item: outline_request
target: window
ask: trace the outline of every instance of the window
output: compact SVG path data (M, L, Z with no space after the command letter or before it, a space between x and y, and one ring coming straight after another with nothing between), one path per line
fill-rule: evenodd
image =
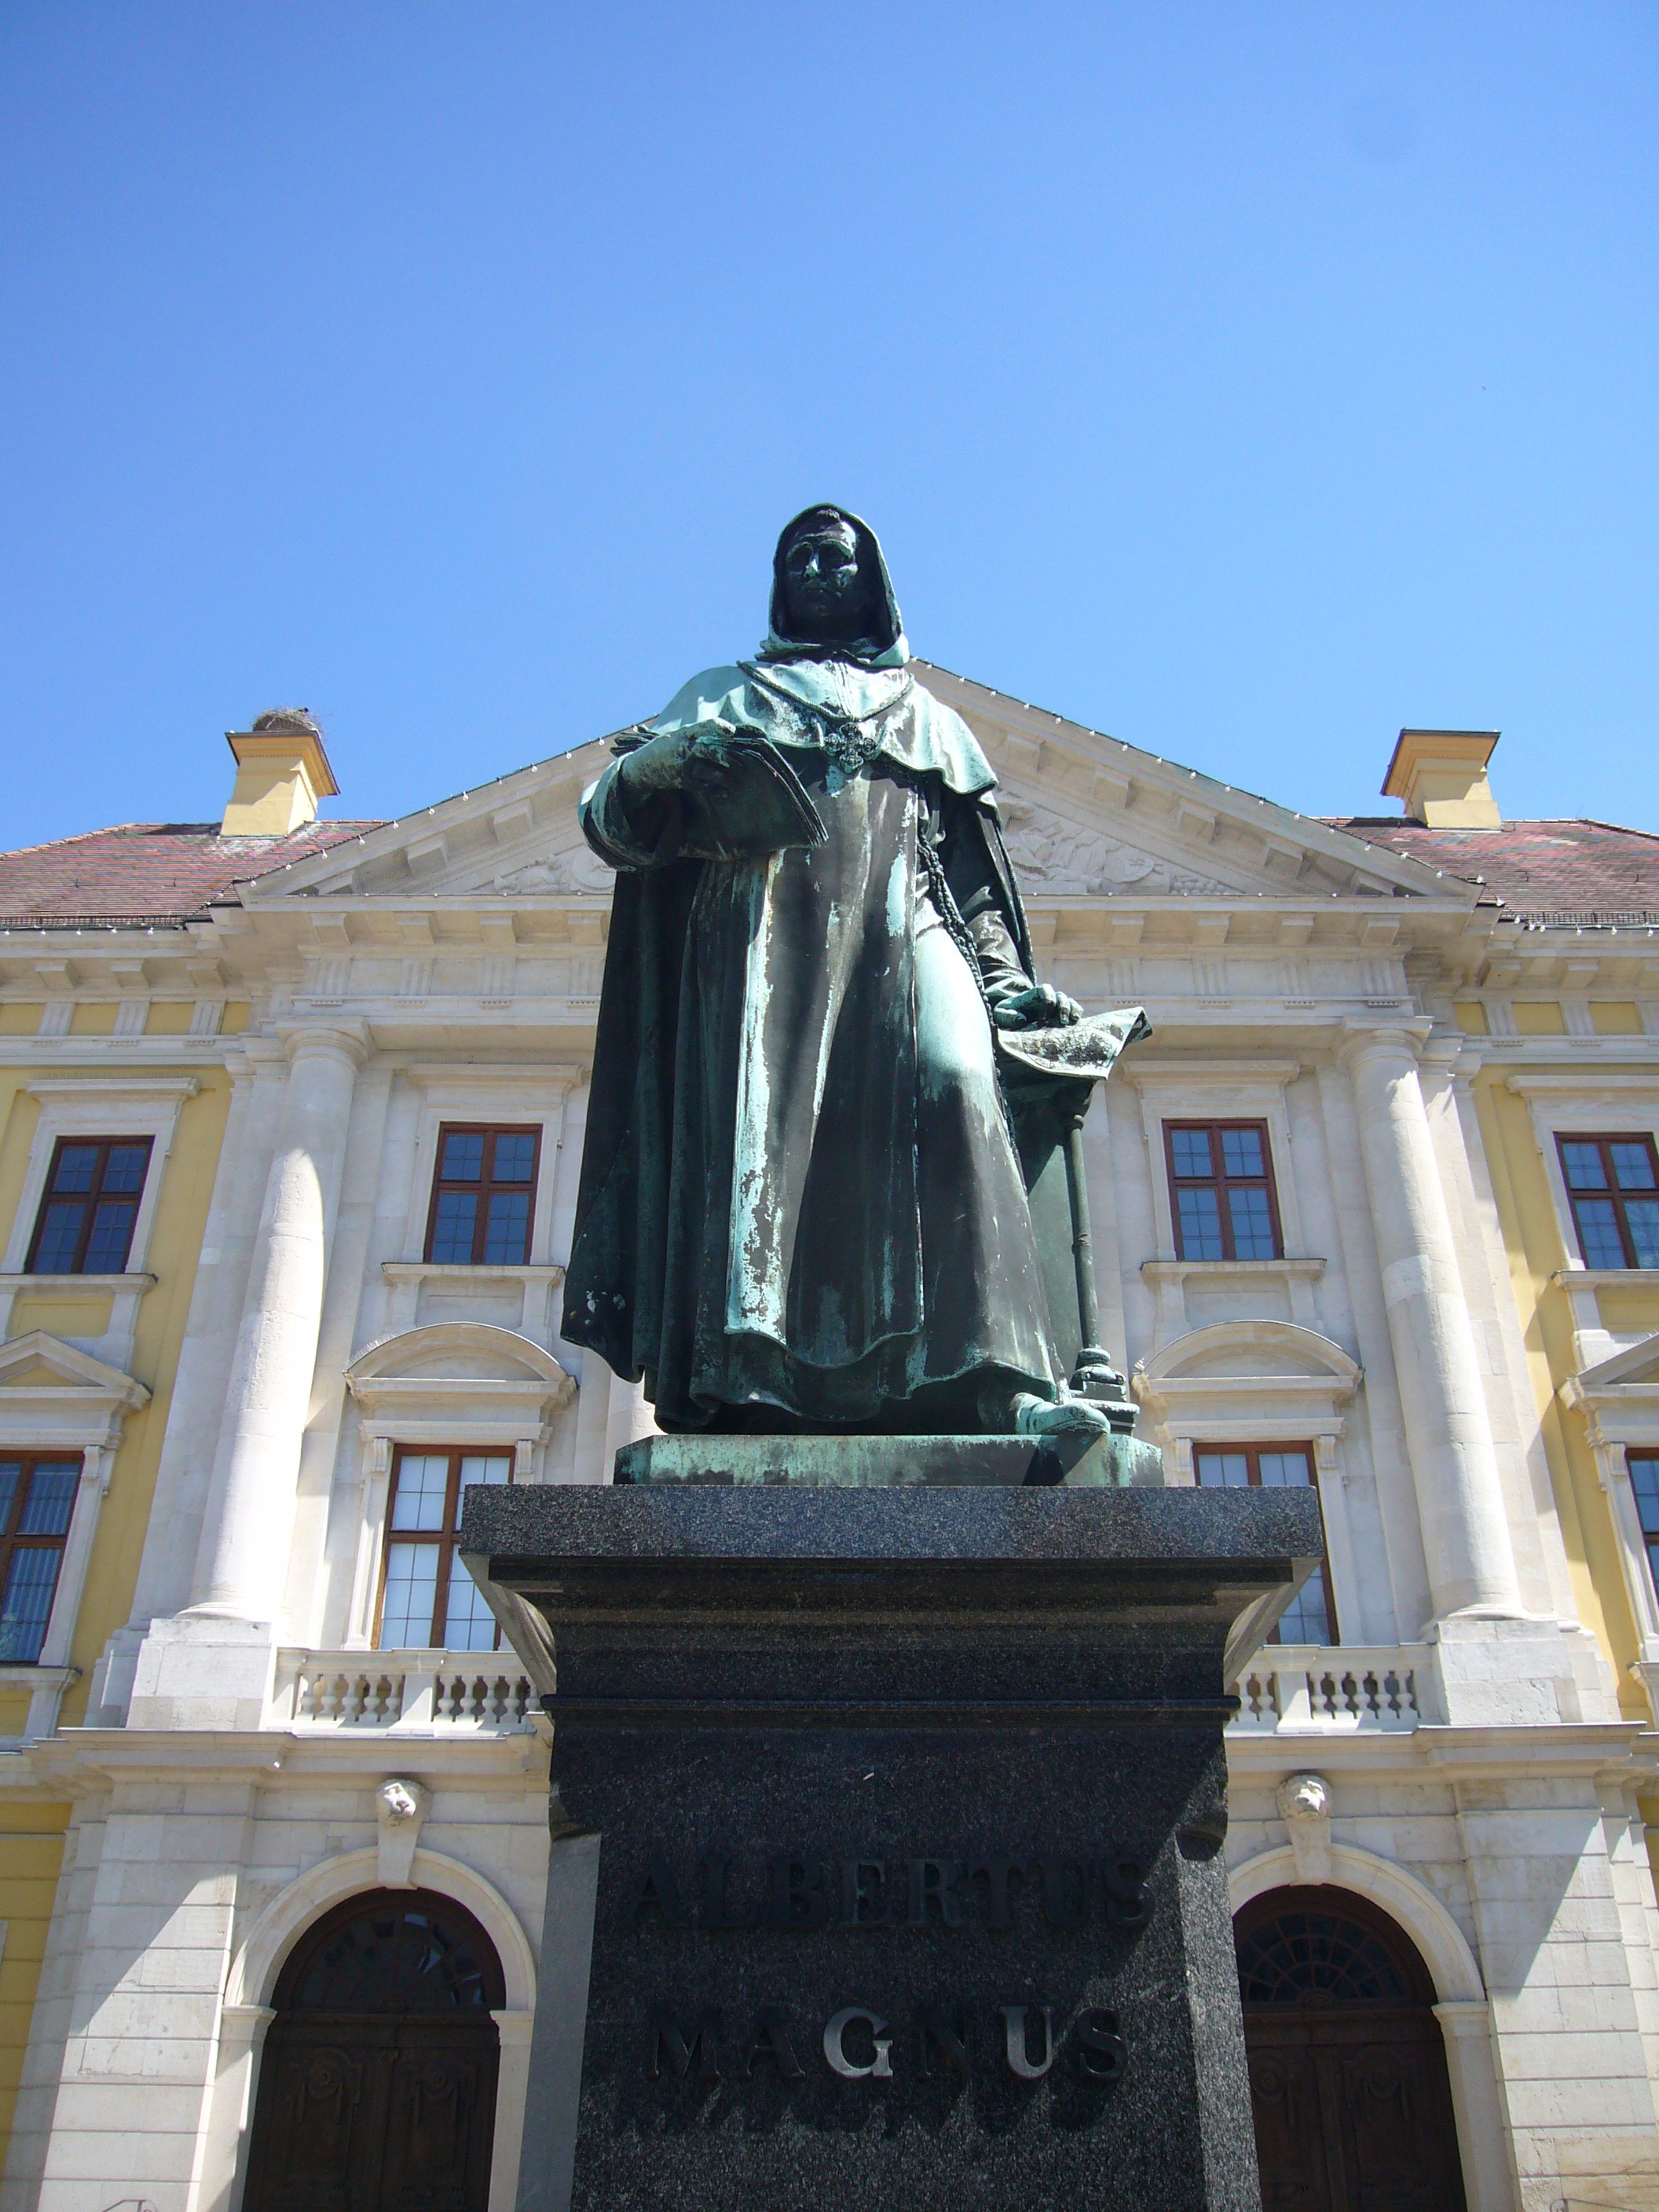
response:
M1558 1137L1561 1163L1585 1267L1598 1269L1659 1268L1659 1181L1652 1139L1647 1135Z
M540 1130L447 1124L441 1128L426 1257L429 1261L479 1265L523 1265L527 1259Z
M1649 1569L1654 1583L1656 1595L1659 1595L1659 1453L1631 1451L1626 1456Z
M1194 1453L1197 1482L1203 1487L1318 1487L1310 1450L1304 1444L1218 1448L1195 1445ZM1267 1639L1273 1643L1331 1645L1339 1642L1337 1623L1325 1564L1321 1562L1285 1611Z
M29 1251L27 1272L44 1274L120 1273L125 1268L151 1151L151 1139L58 1139Z
M1195 1261L1247 1261L1279 1258L1282 1252L1266 1124L1260 1121L1212 1123L1170 1122L1164 1126L1178 1257Z
M80 1459L0 1455L0 1662L36 1662L48 1624L81 1470Z
M462 1561L455 1543L466 1488L477 1483L506 1484L511 1480L512 1454L445 1450L422 1452L400 1449L394 1463L389 1508L379 1645L383 1648L431 1647L459 1650L489 1650L500 1646L497 1625Z

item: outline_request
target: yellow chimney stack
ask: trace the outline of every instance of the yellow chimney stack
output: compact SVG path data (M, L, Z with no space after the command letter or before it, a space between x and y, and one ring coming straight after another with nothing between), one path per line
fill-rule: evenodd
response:
M1382 789L1383 795L1401 799L1408 817L1435 829L1497 828L1502 826L1502 817L1487 777L1487 764L1501 735L1498 732L1447 731L1401 729Z
M315 818L322 799L338 793L319 726L306 708L279 708L258 715L250 731L225 733L237 763L235 783L222 821L222 836L276 837L285 836Z

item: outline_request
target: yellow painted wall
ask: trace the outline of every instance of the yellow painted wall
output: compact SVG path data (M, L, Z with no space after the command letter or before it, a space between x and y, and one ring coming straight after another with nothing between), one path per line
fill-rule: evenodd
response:
M153 1002L148 1010L145 1033L149 1036L170 1036L188 1034L193 1011L192 1003L186 1001Z
M78 1004L72 1013L69 1035L82 1037L112 1035L118 1007L113 1002Z
M1565 1034L1565 1022L1559 1003L1553 1001L1517 1001L1512 1006L1516 1030L1522 1036Z
M40 1021L44 1010L41 1004L12 1001L0 1004L0 1036L33 1036L38 1033Z
M1567 1261L1529 1109L1507 1086L1508 1069L1487 1064L1475 1079L1474 1091L1559 1521L1580 1617L1601 1644L1615 1676L1621 1711L1628 1720L1647 1721L1648 1704L1629 1668L1640 1647L1609 1503L1602 1491L1583 1418L1562 1406L1556 1389L1575 1370L1572 1318L1565 1293L1549 1279ZM1659 1328L1659 1288L1617 1293L1631 1315L1612 1325ZM1642 1802L1656 1887L1659 1889L1659 1797Z
M1634 1002L1596 1001L1591 1004L1590 1012L1592 1025L1596 1033L1605 1035L1642 1035L1642 1022L1638 1008Z
M1621 1680L1621 1698L1628 1697L1631 1717L1641 1717L1645 1704L1624 1670L1638 1648L1613 1529L1581 1419L1566 1413L1556 1395L1557 1385L1573 1371L1571 1316L1565 1294L1548 1279L1566 1261L1528 1108L1506 1087L1507 1068L1486 1064L1475 1080L1474 1091L1553 1485L1581 1618L1598 1636Z
M56 1336L74 1338L100 1335L108 1328L112 1302L112 1293L76 1295L71 1291L58 1289L43 1292L19 1292L14 1302L9 1334L18 1336L39 1328ZM72 1284L74 1278L64 1279Z
M70 1807L0 1797L0 1919L7 1923L3 1956L0 1958L0 2147L9 2141L62 1857Z
M83 1721L93 1669L108 1636L128 1618L229 1101L229 1078L221 1067L193 1069L201 1089L182 1104L169 1156L153 1170L162 1176L146 1267L157 1280L140 1304L131 1372L153 1392L150 1405L127 1419L100 1515L70 1656L81 1675L64 1696L61 1723L73 1726ZM12 1923L0 1972L0 2160L9 2135L70 1807L40 1805L7 1788L0 1760L0 1917ZM8 1237L21 1191L40 1109L24 1088L42 1069L0 1069L0 1243ZM108 1298L76 1297L64 1284L20 1296L14 1309L13 1334L40 1326L59 1334L89 1334L105 1325ZM20 1734L26 1706L20 1698L14 1711L0 1711L0 1734ZM0 1444L4 1443L4 1391L0 1389Z

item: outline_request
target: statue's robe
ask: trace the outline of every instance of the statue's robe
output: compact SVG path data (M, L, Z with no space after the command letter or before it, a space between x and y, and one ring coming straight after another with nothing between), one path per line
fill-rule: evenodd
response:
M782 750L823 819L825 842L755 858L686 857L672 800L632 799L615 760L581 802L585 834L617 873L562 1334L644 1386L664 1429L978 1430L1020 1389L1052 1399L1060 1380L1024 1182L999 1076L988 1003L1030 981L1030 939L995 815L994 774L965 723L909 677L900 638L884 659L814 659L772 640L756 662L704 672L623 748L667 731L721 728L759 731ZM849 731L880 750L848 774L832 757Z

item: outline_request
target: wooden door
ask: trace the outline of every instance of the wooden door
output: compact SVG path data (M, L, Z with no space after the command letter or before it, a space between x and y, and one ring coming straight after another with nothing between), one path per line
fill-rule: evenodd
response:
M1264 2212L1465 2212L1461 2170L1443 2045L1426 1971L1402 1931L1365 1901L1334 1888L1311 1887L1272 1893L1241 1911L1236 1925L1247 2050Z
M276 2013L265 2039L251 2143L246 2212L487 2212L499 2056L498 2034L489 2011L501 2002L500 1966L480 1928L447 1901L405 1892L355 1899L308 1933L278 1983Z

